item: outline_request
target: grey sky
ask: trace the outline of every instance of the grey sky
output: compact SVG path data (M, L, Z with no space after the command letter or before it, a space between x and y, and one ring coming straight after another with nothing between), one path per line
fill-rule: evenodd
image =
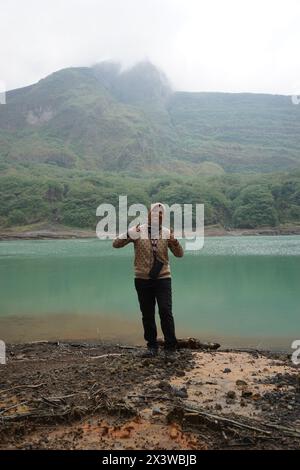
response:
M148 59L165 71L175 89L194 91L244 91L291 94L300 92L300 57L299 53L300 35L300 0L0 0L1 27L0 32L0 80L6 84L7 90L35 82L52 72L64 67L86 65L108 59L119 60L125 67L139 60Z

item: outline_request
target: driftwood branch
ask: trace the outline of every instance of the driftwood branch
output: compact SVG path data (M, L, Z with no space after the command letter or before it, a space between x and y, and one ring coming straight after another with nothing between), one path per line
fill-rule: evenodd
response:
M215 342L203 342L195 338L180 338L182 339L177 339L178 348L181 349L204 350L217 350L220 346L220 344ZM139 346L121 345L117 345L120 349L139 350L142 348ZM160 338L159 338L157 342L160 347L164 347L164 340Z
M283 434L289 436L300 438L300 430L290 428L270 423L263 422L259 423L252 419L252 421L255 425L251 425L223 416L207 412L200 408L192 404L187 403L182 407L183 411L187 413L191 413L195 416L200 416L210 421L218 422L222 423L236 427L242 428L261 433L271 436L272 432L257 426L256 425L257 424L271 429L275 429L279 431Z
M232 425L236 427L243 428L254 431L262 433L269 435L271 434L271 432L257 427L255 426L251 426L247 424L228 418L218 415L206 412L205 413L202 409L201 411L193 406L184 406L184 411L191 412L196 415L201 416L208 419L212 421L225 423L226 424Z
M28 401L23 401L23 402L15 404L6 408L6 409L0 411L0 415L1 415L12 409L17 407L20 406L24 405L28 403Z
M0 390L0 394L3 393L11 391L17 389L28 388L35 389L47 384L43 383L40 383L42 384L30 385L20 385L9 388L8 389Z
M105 354L98 356L89 356L90 359L98 359L107 357L116 356L122 356L125 354L121 353L108 353L110 354Z
M197 350L216 350L220 347L220 343L206 342L202 342L199 340L195 338L187 338L185 339L177 339L178 348ZM162 346L164 345L164 341L162 339L158 339L158 343L161 347Z

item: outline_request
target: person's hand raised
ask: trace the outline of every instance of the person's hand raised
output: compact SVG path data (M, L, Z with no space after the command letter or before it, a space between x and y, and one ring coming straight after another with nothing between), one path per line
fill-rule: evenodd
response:
M140 223L135 226L133 226L129 229L128 229L127 233L127 237L132 239L133 240L134 240L140 237L141 228L140 227Z
M170 229L170 241L171 243L176 245L177 243L178 245L178 240L175 238L174 231L173 229Z

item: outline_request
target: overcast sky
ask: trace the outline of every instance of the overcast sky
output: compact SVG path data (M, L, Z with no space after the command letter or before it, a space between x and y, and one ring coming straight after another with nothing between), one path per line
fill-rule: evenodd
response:
M10 89L33 83L52 72L68 66L87 66L106 59L118 60L126 67L140 60L148 59L165 71L175 89L191 91L224 91L237 92L241 91L289 94L300 93L300 0L0 0L0 80Z

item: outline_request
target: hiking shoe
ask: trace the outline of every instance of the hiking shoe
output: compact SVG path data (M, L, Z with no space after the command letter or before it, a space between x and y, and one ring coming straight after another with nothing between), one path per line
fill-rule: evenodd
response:
M178 358L178 354L176 350L174 349L165 349L164 352L165 359L172 362L177 360Z
M139 357L143 358L147 358L156 357L158 354L158 349L156 348L148 348L147 350L139 354Z

